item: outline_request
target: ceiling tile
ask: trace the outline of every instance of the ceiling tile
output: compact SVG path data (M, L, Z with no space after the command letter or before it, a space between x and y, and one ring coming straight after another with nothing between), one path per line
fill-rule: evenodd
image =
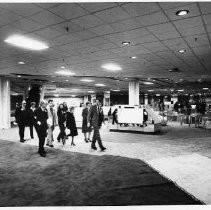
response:
M134 45L143 43L154 42L158 41L158 40L155 36L151 35L146 35L148 36L144 36L138 37L134 39L133 38L133 43Z
M200 46L202 47L198 47L192 48L195 53L195 54L200 55L204 55L209 54L210 56L211 52L211 47L209 46Z
M42 8L47 9L53 7L58 6L61 4L59 3L36 3L34 4Z
M108 23L110 23L125 19L129 19L130 17L122 8L118 7L114 7L114 8L109 9L99 12L95 13L95 15L103 20Z
M187 29L187 28L191 28L203 25L201 18L202 17L195 17L191 18L185 19L174 21L175 26L180 30Z
M103 35L113 33L116 31L109 25L107 24L105 25L94 27L89 29L89 31L91 31L97 34L98 35Z
M16 22L12 24L11 25L15 28L16 28L25 32L30 32L35 31L44 27L45 27L45 26L32 20L25 18L24 19L20 19L22 20Z
M94 33L90 31L86 30L78 32L72 34L72 36L73 36L78 39L83 40L84 40L96 37L97 35Z
M202 16L206 25L211 25L211 14L207 14L209 15L204 15Z
M129 30L134 29L140 27L140 24L139 23L135 21L136 20L132 18L130 19L129 19L121 21L114 23L111 24L111 27L114 28L115 32L117 32Z
M131 3L120 6L123 7L130 15L130 16L134 17L143 15L150 14L157 11L161 11L160 10L159 6L155 3L149 2L141 2L137 3Z
M39 12L43 10L43 9L39 7L34 4L28 3L10 3L8 4L4 4L6 9L10 10L11 11L12 11L17 14L24 17L32 15Z
M88 15L72 20L73 23L78 25L82 27L87 29L88 28L94 27L96 26L103 25L104 23L104 22L100 20L100 19L93 15Z
M23 18L23 17L20 16L12 12L7 11L2 9L0 9L0 26L1 26L17 21Z
M184 36L197 35L201 34L205 34L206 33L205 29L203 25L195 27L191 28L187 28L182 30L180 30L180 33Z
M137 21L140 22L141 25L143 26L147 26L163 23L168 22L168 20L165 15L161 12L158 12L148 15L141 16L136 18Z
M65 20L55 15L48 11L44 11L42 12L41 12L37 14L30 16L30 20L31 19L37 22L47 26L59 23Z
M88 14L89 13L78 5L73 3L65 3L63 4L62 4L58 6L51 8L49 10L54 13L61 17L65 18L66 19L72 19L78 17L83 16Z
M51 26L51 27L60 32L66 34L68 34L81 31L85 29L84 28L76 24L75 24L71 21L64 21L66 22L62 22L62 23Z
M186 44L184 40L182 39L184 38L175 38L177 39L173 39L162 41L165 45L169 47L172 46L178 46L185 45Z
M199 2L199 4L202 14L207 14L211 13L211 2Z
M100 44L98 47L102 49L107 49L105 50L115 48L118 46L112 43L107 43L105 44Z
M152 52L156 52L169 50L160 42L150 42L152 43L147 43L143 44L144 46Z
M196 3L191 3L193 4L189 4L184 6L171 9L165 10L166 15L171 19L169 20L175 20L184 19L192 17L199 16L200 14L200 12ZM189 13L185 16L180 16L176 15L176 12L180 10L189 10Z
M165 10L173 8L182 7L186 5L190 4L190 2L159 2L160 6Z
M165 40L177 38L181 37L181 35L177 32L167 32L169 33L156 34L158 33L154 34L159 40Z
M206 35L191 36L185 37L185 40L188 42L189 46L193 47L204 46L209 46L210 43L209 42L207 35L205 34Z
M152 26L147 27L147 29L151 31L153 33L158 34L156 33L163 34L161 33L175 32L176 34L176 29L174 27L171 23L162 23L164 24L160 24Z
M116 3L107 3L104 2L100 3L82 3L79 5L88 11L92 13L95 12L103 10L114 7L118 6L117 5Z
M49 26L49 28L42 29L38 31L37 31L34 33L42 37L51 39L62 35L61 33L53 29L52 30Z

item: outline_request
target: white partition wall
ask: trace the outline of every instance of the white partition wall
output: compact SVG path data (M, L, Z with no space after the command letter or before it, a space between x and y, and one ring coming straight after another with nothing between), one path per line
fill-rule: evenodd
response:
M11 109L10 102L10 82L9 80L4 78L0 78L0 128L3 129L1 128L7 129L11 127L10 116Z

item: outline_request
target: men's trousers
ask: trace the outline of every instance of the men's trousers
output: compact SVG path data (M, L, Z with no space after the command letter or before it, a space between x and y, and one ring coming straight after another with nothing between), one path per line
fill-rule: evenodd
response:
M90 146L95 147L96 140L98 142L100 149L103 149L102 141L100 136L99 127L98 126L94 126L93 129L94 131L92 141L92 145Z
M24 140L24 137L25 125L21 124L18 124L19 128L19 132L20 140Z

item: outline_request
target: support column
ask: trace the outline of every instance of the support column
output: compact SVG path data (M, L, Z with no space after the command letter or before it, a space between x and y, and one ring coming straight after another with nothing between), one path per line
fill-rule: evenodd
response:
M86 102L90 101L88 99L88 95L87 95L85 96L84 97L84 104L85 106Z
M7 129L11 127L11 122L10 117L11 113L10 96L10 82L9 80L4 78L0 78L0 128Z
M139 82L137 81L131 81L133 82L129 82L129 105L133 106L135 105L139 105Z
M104 106L110 106L110 91L104 91L103 105Z
M144 97L144 104L147 105L148 105L148 94L145 94Z
M39 88L41 89L40 96L40 101L44 99L45 93L45 86L44 85Z

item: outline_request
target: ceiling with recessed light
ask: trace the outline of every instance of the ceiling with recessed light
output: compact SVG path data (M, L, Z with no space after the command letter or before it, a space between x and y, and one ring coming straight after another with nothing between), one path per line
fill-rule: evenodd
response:
M29 84L35 84L55 85L62 92L73 89L79 89L73 95L87 95L88 91L101 92L107 90L113 90L128 91L128 82L135 79L140 81L140 91L149 92L148 90L167 91L184 89L184 91L198 91L211 86L211 2L147 2L117 3L113 2L107 3L0 3L0 75L11 78L13 88L19 89L25 87ZM46 50L35 51L16 47L4 41L13 35L22 35L40 41L48 46ZM110 70L102 67L109 64L115 64L118 70ZM146 82L154 83L148 86ZM105 84L99 87L95 84Z

